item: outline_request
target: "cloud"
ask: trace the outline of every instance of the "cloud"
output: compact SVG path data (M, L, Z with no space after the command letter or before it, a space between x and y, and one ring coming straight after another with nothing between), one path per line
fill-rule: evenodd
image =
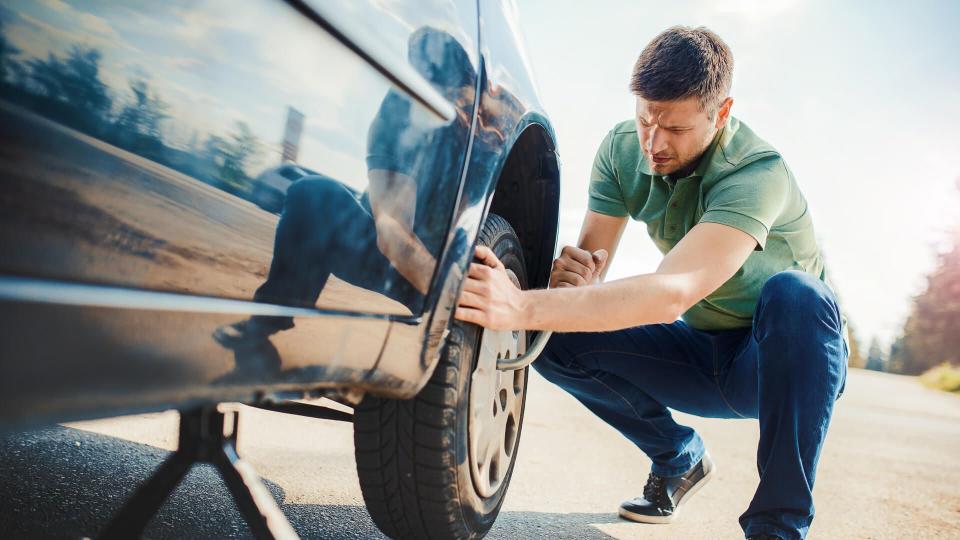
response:
M105 19L89 13L77 13L76 16L81 25L86 29L103 36L112 38L117 37L117 34L107 21Z
M18 27L31 30L29 39L29 43L19 43L19 47L35 56L42 57L47 53L67 50L69 45L80 44L97 47L106 50L126 49L135 52L139 52L119 36L105 19L88 13L77 11L59 0L44 0L45 3L51 2L61 14L51 18L46 17L38 18L21 11L15 13L19 21L11 26L9 33L13 33ZM65 17L67 21L76 20L79 24L75 25L65 24L56 22Z
M65 2L61 0L40 0L40 3L53 10L63 12L68 12L72 11L71 6Z

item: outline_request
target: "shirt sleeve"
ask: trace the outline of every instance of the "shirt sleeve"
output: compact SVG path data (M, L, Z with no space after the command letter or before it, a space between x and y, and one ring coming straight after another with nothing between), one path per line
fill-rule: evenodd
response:
M771 156L752 163L722 179L707 193L704 201L705 211L700 221L724 224L740 230L748 234L757 241L756 251L763 251L769 232L785 207L790 187L790 178L779 156Z
M410 128L410 108L409 99L391 88L382 102L376 116L372 122L367 137L367 150L366 161L368 169L382 169L411 174L412 164L410 157L411 152L405 152L401 143L404 132Z
M591 172L589 191L588 208L592 211L607 215L618 217L623 217L628 215L621 189L612 161L612 145L614 132L610 131L603 140L596 154Z

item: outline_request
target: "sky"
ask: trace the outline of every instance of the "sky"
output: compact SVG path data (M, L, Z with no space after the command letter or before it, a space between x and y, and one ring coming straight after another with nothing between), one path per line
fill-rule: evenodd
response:
M557 133L562 169L560 242L575 244L586 206L590 166L601 139L614 124L632 117L634 100L627 87L631 68L639 52L657 34L671 25L708 26L726 41L734 54L733 114L779 150L794 173L811 209L818 240L843 306L863 347L874 337L885 347L897 336L909 311L911 297L921 292L950 229L960 225L960 37L960 1L887 2L808 0L660 1L599 0L594 3L518 0L520 21L542 100ZM607 276L610 280L655 270L661 257L640 223L631 222Z
M368 128L391 84L309 20L278 0L246 0L240 4L226 0L168 0L164 2L117 2L110 0L12 0L0 3L0 17L5 35L19 52L14 57L22 62L51 55L63 57L77 44L102 52L99 75L118 104L132 101L129 82L144 79L154 95L167 105L168 119L161 124L165 143L182 149L205 140L210 135L225 137L235 131L236 122L244 122L264 144L248 168L256 171L280 162L282 132L289 106L306 115L299 162L361 190L366 187L366 149ZM406 46L412 21L419 27L450 17L474 18L474 11L444 0L393 1L383 17L362 17L378 0L316 0L320 4L336 4L330 14L350 21L364 36L375 36L374 44L393 46L397 64L407 62ZM470 35L455 35L470 51L477 49ZM330 73L337 74L332 85Z

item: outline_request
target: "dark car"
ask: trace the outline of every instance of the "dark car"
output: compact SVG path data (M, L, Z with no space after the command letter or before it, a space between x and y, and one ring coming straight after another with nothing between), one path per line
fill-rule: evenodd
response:
M374 522L391 537L476 538L485 534L498 514L515 463L524 410L527 369L498 369L498 361L518 357L532 341L525 332L492 332L454 321L452 314L475 244L491 245L520 287L546 287L558 231L559 168L554 132L538 101L511 2L436 0L254 0L220 5L190 2L72 4L13 0L0 5L0 153L0 430L14 432L51 423L169 409L181 410L180 448L101 534L105 537L136 536L181 475L197 460L217 464L256 534L266 536L293 532L257 494L248 469L240 467L217 403L236 402L292 413L353 421L360 486ZM352 416L295 399L325 397L353 407ZM279 171L296 171L279 189L266 180Z
M305 167L292 163L287 162L264 170L253 179L250 194L250 200L265 210L275 213L281 213L286 198L286 194L291 185L298 180L305 177L320 174Z

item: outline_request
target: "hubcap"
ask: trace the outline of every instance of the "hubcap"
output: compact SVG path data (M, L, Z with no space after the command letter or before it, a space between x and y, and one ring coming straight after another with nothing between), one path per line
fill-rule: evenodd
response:
M476 369L472 375L469 401L470 415L468 427L469 435L469 459L476 491L483 497L490 497L499 489L509 468L520 427L519 423L524 391L524 370L500 371L496 368L498 359L515 357L526 351L526 337L524 331L500 331L482 330ZM511 279L519 288L519 282L514 272L507 270Z

